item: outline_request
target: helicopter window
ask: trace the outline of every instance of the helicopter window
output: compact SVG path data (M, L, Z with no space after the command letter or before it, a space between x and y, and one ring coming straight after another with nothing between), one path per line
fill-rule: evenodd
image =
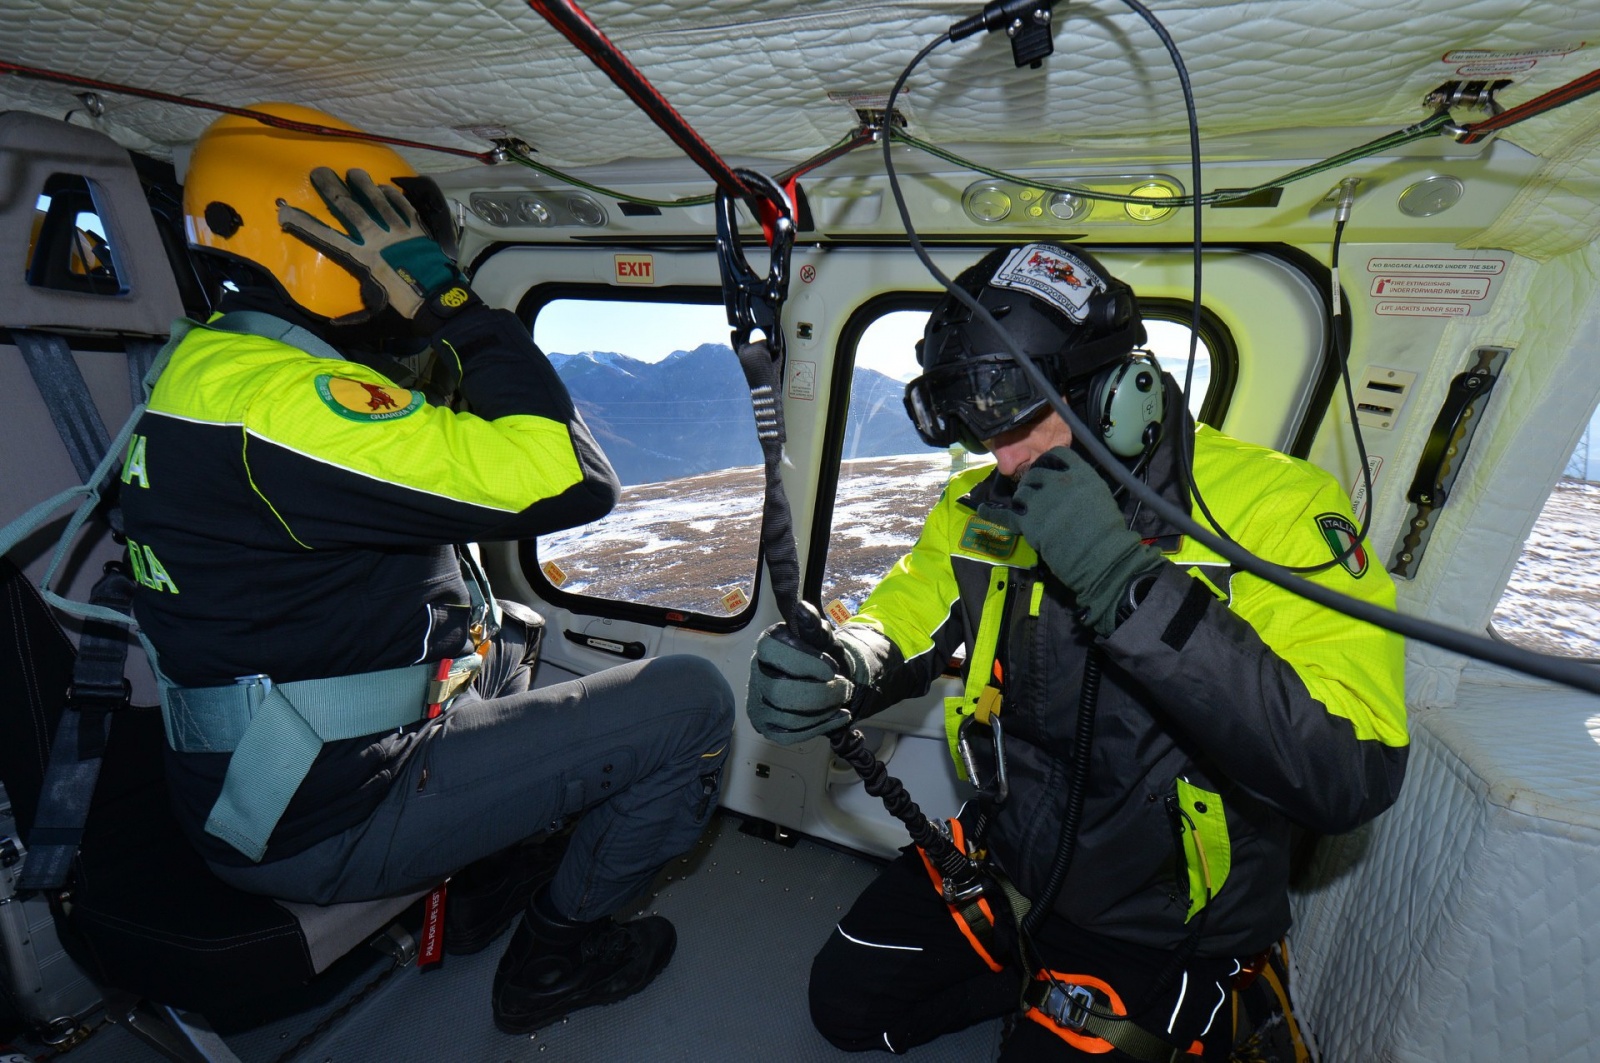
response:
M1491 619L1491 632L1522 648L1569 657L1600 659L1600 574L1593 562L1593 545L1600 536L1600 411L1597 407L1530 533Z
M820 601L842 603L846 612L853 612L887 569L913 546L924 517L947 480L959 471L994 461L988 454L971 453L959 442L946 449L932 449L921 441L903 407L904 385L920 373L913 346L923 333L931 300L908 296L883 302L881 312L845 332L852 368L848 412L839 452L840 460ZM1185 306L1162 307L1158 318L1146 308L1148 346L1163 367L1182 384L1191 334ZM1202 330L1189 397L1189 409L1197 418L1209 399L1220 408L1226 404L1209 395L1213 380L1211 346Z
M80 175L53 173L37 197L25 268L26 282L33 286L88 294L119 295L128 291L119 276L114 249L95 201L92 184Z
M707 302L619 298L607 292L603 298L552 298L537 307L533 321L534 341L549 355L588 426L617 471L623 487L617 507L601 521L538 538L527 574L553 601L581 597L570 605L580 611L610 613L640 607L665 611L669 620L714 629L733 624L752 602L759 550L763 470L748 387L728 341L728 326L717 292L706 293Z

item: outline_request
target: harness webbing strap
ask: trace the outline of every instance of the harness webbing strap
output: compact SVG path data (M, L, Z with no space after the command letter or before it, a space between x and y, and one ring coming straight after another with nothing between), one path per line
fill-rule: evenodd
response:
M276 684L263 677L225 686L193 688L162 684L162 707L169 745L178 752L232 752L221 792L203 828L254 861L261 860L272 832L325 742L354 738L408 725L424 717L426 687L435 666L429 664L351 675Z
M1184 1055L1199 1056L1204 1052L1200 1041L1196 1041L1185 1049L1162 1039L1126 1017L1126 1007L1108 984L1090 976L1041 970L1024 992L1025 1015L1082 1051L1101 1054L1110 1050L1094 1042L1103 1042L1132 1058L1147 1063L1176 1063Z
M220 316L206 324L207 328L263 337L281 342L319 358L347 361L344 355L326 341L308 330L269 313L247 310L234 310Z

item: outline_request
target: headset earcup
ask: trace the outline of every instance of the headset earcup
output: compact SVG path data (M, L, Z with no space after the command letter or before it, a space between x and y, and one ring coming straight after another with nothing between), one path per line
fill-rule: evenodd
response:
M1139 456L1146 444L1146 432L1151 424L1160 425L1164 417L1164 390L1159 369L1146 357L1135 355L1096 374L1090 385L1089 407L1102 441L1115 454L1123 458Z

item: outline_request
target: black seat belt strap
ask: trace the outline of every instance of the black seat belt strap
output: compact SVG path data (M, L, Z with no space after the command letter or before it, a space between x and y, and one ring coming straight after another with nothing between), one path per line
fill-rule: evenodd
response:
M109 446L110 438L65 338L55 334L13 328L11 335L34 379L64 445L81 481L88 480Z
M111 713L129 705L130 685L124 674L127 649L126 632L115 625L93 619L84 621L74 667L72 684L55 733L32 831L28 838L28 858L17 888L24 890L60 889L68 879L83 833L110 727ZM120 562L112 562L96 584L91 599L93 604L126 612L132 600L133 583Z
M125 676L127 632L103 620L85 619L80 636L72 684L56 730L38 804L34 827L28 839L29 857L17 888L26 890L57 889L66 884L82 835L110 728L110 713L129 703L130 686ZM28 330L12 330L12 337L30 371L80 479L89 481L112 443L64 336ZM134 585L121 562L112 562L92 590L91 604L125 614L131 609ZM144 397L144 379L160 348L157 344L131 341L128 350L131 403L138 405ZM107 515L114 532L120 533L120 512L113 509Z

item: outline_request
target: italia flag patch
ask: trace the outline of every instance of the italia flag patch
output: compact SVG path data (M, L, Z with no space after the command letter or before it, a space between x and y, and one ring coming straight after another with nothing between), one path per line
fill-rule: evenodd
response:
M1317 524L1335 559L1355 578L1360 578L1368 571L1369 561L1365 548L1359 542L1358 529L1347 517L1334 513L1325 513L1316 518Z
M323 403L336 414L351 420L366 422L379 422L402 418L416 411L424 403L421 393L387 384L375 384L348 378L320 375L315 378L316 391Z

